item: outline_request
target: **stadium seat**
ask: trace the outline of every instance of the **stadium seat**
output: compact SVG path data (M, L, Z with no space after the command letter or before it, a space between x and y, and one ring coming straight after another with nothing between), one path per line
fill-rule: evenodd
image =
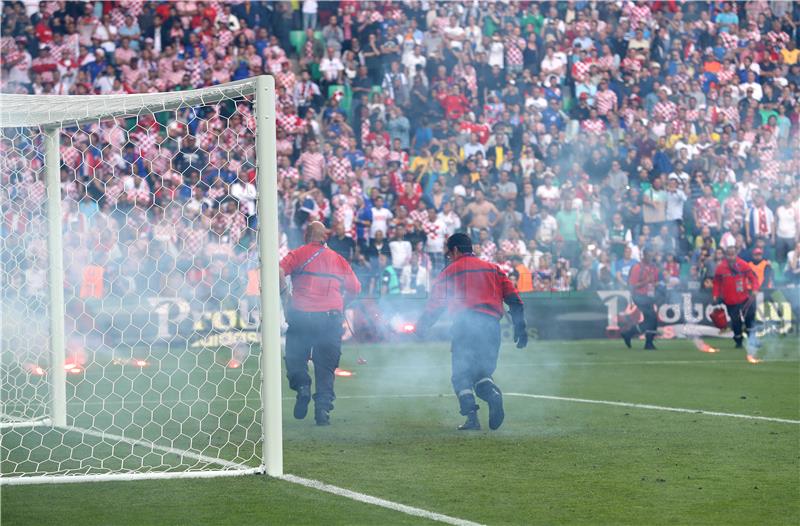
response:
M344 92L345 90L345 86L343 85L329 85L328 90L327 97L330 98L338 91Z
M311 62L309 65L309 70L312 78L316 83L321 78L321 74L320 70L319 63L315 62Z
M302 54L302 49L305 44L307 39L304 31L300 30L294 30L290 32L290 42L297 52L298 56Z

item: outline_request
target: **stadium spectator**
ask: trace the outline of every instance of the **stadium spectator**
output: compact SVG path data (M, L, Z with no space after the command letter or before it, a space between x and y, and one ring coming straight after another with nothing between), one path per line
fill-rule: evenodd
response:
M627 272L638 251L650 246L671 262L670 275L703 279L714 259L713 250L741 237L745 256L762 247L787 275L800 229L799 64L800 4L731 3L673 4L660 2L518 4L490 2L476 10L450 3L415 4L305 1L271 8L263 4L111 2L26 4L4 2L0 88L5 93L110 95L194 89L266 73L276 77L281 226L291 249L298 245L309 222L320 220L356 245L351 258L360 258L379 276L379 254L389 255L402 219L411 257L399 272L428 257L433 275L443 264L443 237L459 231L469 233L481 258L507 265L521 280L526 266L535 291L611 286L627 288ZM255 220L252 145L254 116L249 102L174 111L63 130L61 144L71 221L64 227L82 239L95 215L109 213L120 250L128 250L122 239L154 236L161 218L151 205L178 202L198 224L177 226L175 247L191 247L208 256L198 262L204 272L216 259L246 257ZM43 186L23 173L34 173L39 161L22 142L5 137L0 151L7 166L0 181L12 199L3 202L4 236L18 232L44 202Z

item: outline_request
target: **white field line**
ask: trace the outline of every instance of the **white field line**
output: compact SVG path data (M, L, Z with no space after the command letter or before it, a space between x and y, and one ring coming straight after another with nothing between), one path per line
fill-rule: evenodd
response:
M0 477L0 485L27 485L53 483L77 483L86 482L129 481L153 479L206 478L262 473L262 469L177 448L161 445L147 440L130 438L120 435L71 426L66 426L60 429L94 437L104 440L126 443L135 446L143 447L152 451L159 451L204 463L220 466L225 470L190 471L174 472L115 473L84 475L58 475L23 477Z
M661 360L639 361L619 361L597 362L592 361L570 362L546 362L540 363L532 362L499 364L498 369L509 368L532 367L559 367L582 366L617 366L640 365L700 365L734 363L741 364L746 363L744 359L720 359L718 360ZM398 370L425 370L430 371L430 367L421 365L393 366L360 366L358 370L385 370L389 371ZM800 364L797 359L771 359L762 363L785 363L792 362Z
M671 412L682 413L697 414L711 416L737 418L791 424L800 424L800 420L787 419L781 418L713 411L695 409L679 408L646 404L600 400L544 395L521 393L510 393L503 393L508 396L548 400L604 405Z
M381 507L406 514L423 518L456 526L480 526L478 523L437 513L357 492L311 479L304 478L288 474L278 478L283 480L357 501Z
M81 428L68 426L65 430L99 438L103 440L117 441L195 460L228 468L226 471L198 472L157 472L136 474L132 473L122 473L68 476L52 476L0 478L0 484L18 485L24 484L97 482L114 481L130 481L150 479L195 478L244 475L261 472L261 468L253 468L249 466L199 454L184 450L160 445L150 441L129 438L124 436ZM277 478L282 480L356 501L381 507L402 513L456 526L482 526L477 523L368 495L318 481L289 474Z
M680 413L700 414L704 415L747 419L792 424L800 424L800 420L796 420L762 416L712 411L700 409L677 408L647 404L589 399L536 394L507 392L507 396L559 401L568 401L572 402L655 410ZM179 400L130 400L122 401L114 400L113 404L109 402L72 402L68 404L83 407L138 406L144 404L156 404L169 406L179 404L190 406L191 402ZM417 393L415 394L360 395L338 396L337 399L344 400L357 400L404 399L453 397L453 393ZM194 403L258 402L261 398L255 397L243 397L239 398L223 398L211 400L195 400ZM292 396L282 397L282 401L291 401L296 398Z
M71 426L67 426L62 429L98 438L104 440L117 441L154 450L159 450L165 453L171 454L205 463L218 465L228 469L237 470L244 470L252 468L246 465L196 453L190 451L158 444L147 440L130 438L120 435Z

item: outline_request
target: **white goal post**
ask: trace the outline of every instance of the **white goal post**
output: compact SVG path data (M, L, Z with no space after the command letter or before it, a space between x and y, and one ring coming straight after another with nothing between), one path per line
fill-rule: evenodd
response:
M280 307L277 288L279 240L274 77L265 75L197 90L130 95L46 96L0 94L0 187L4 218L2 271L0 361L0 485L159 478L233 476L254 473L283 476ZM215 188L239 185L249 167L255 174L255 198L210 197ZM221 366L220 355L231 352L231 360ZM197 186L207 189L208 196L194 195ZM206 174L217 173L213 183L206 184ZM203 249L192 255L191 240ZM234 182L216 183L225 176Z

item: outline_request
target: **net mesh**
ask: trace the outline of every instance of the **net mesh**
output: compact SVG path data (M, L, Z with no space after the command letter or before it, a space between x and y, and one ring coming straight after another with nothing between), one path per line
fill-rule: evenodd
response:
M44 131L38 127L3 127L0 139L0 171L2 179L2 350L1 356L2 434L1 469L2 477L218 469L260 465L261 444L259 347L255 346L259 322L255 155L256 129L252 96L229 91L211 103L180 104L180 95L171 94L170 110L114 110L114 115L61 123L59 134L64 269L67 428L53 427L42 421L50 417L52 370L50 359L48 295L47 202L45 178Z

